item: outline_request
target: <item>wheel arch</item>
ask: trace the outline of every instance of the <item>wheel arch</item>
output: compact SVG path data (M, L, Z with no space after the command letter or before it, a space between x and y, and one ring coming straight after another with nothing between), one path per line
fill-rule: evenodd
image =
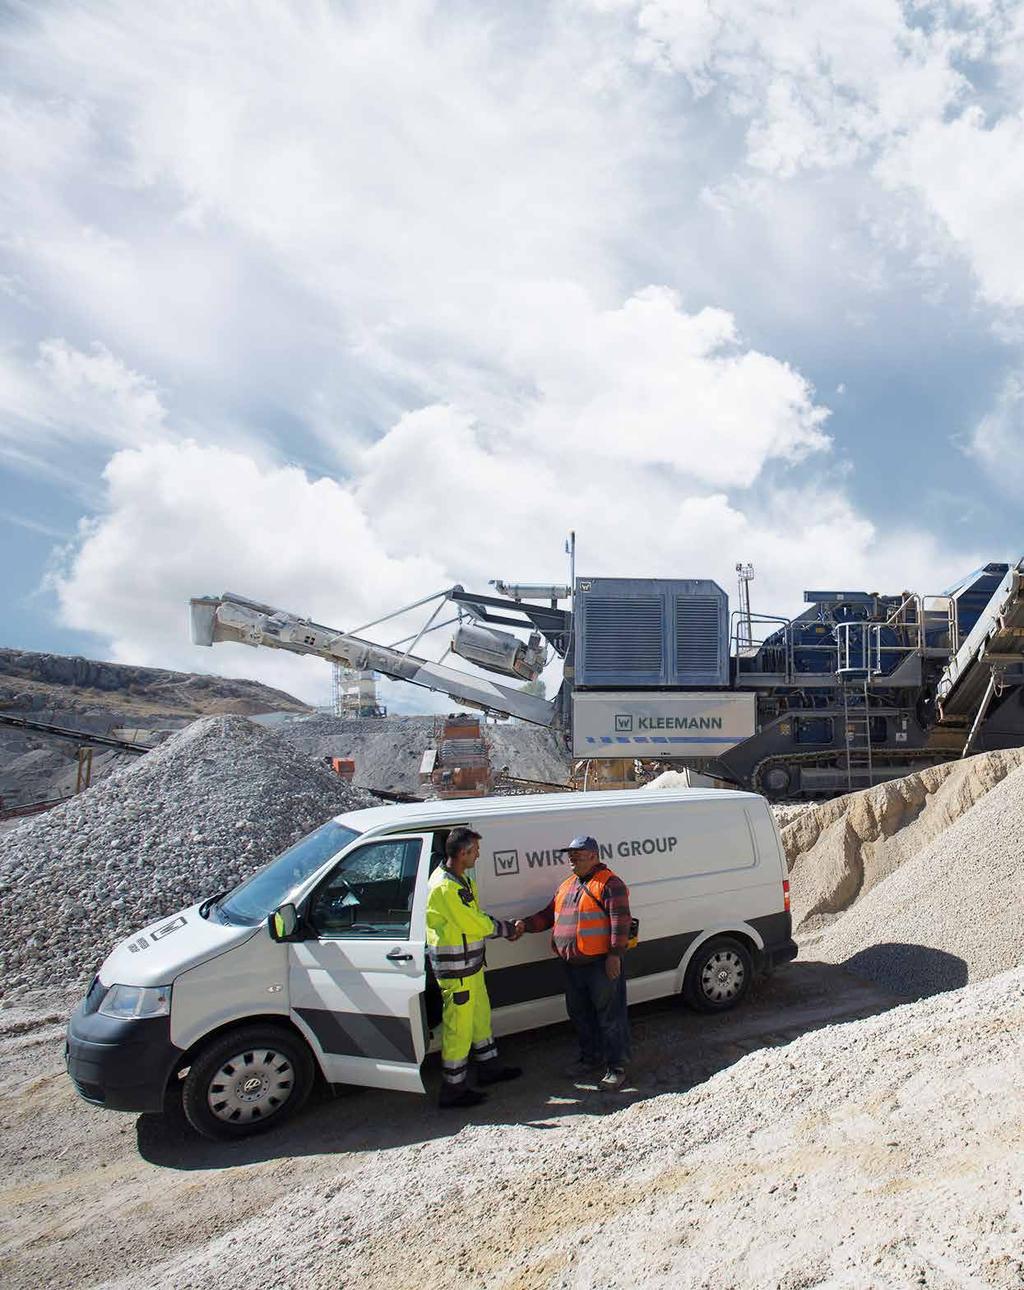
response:
M206 1032L192 1043L174 1063L168 1077L166 1092L170 1093L184 1077L202 1048L232 1031L255 1025L265 1025L286 1031L300 1041L309 1054L312 1061L315 1078L325 1079L320 1057L315 1048L288 1015L279 1013L245 1015L226 1021Z
M691 961L702 945L719 936L731 936L744 943L751 954L756 970L760 970L764 955L764 940L754 927L744 922L726 922L713 925L701 931L685 952L676 974L676 992L682 991L685 976Z

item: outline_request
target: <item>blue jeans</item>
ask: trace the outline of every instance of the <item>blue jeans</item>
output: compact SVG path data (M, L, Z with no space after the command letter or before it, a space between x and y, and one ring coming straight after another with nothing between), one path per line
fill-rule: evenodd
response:
M631 1048L627 1010L625 968L614 982L606 974L605 959L602 955L591 962L579 963L563 962L567 1011L577 1030L581 1060L596 1064L603 1061L610 1067L623 1068L631 1055Z

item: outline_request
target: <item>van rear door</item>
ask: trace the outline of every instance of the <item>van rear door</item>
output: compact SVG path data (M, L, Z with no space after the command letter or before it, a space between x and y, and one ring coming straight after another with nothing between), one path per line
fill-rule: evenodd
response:
M329 1081L423 1093L420 1065L426 1053L425 990L425 904L430 835L405 835L369 840L348 850L303 903L303 921L308 938L289 944L289 984L291 1011L296 1023L323 1054L323 1069Z

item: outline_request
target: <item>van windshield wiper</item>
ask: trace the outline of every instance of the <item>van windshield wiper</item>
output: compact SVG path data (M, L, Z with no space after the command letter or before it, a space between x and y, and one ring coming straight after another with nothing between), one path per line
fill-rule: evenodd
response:
M227 889L210 897L201 903L198 911L201 917L208 919L211 910L222 898L228 894Z

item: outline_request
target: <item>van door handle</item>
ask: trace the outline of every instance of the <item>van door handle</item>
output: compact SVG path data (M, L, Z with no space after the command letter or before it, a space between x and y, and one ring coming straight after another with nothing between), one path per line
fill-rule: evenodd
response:
M405 962L412 961L413 955L396 948L387 954L386 957L390 962Z

